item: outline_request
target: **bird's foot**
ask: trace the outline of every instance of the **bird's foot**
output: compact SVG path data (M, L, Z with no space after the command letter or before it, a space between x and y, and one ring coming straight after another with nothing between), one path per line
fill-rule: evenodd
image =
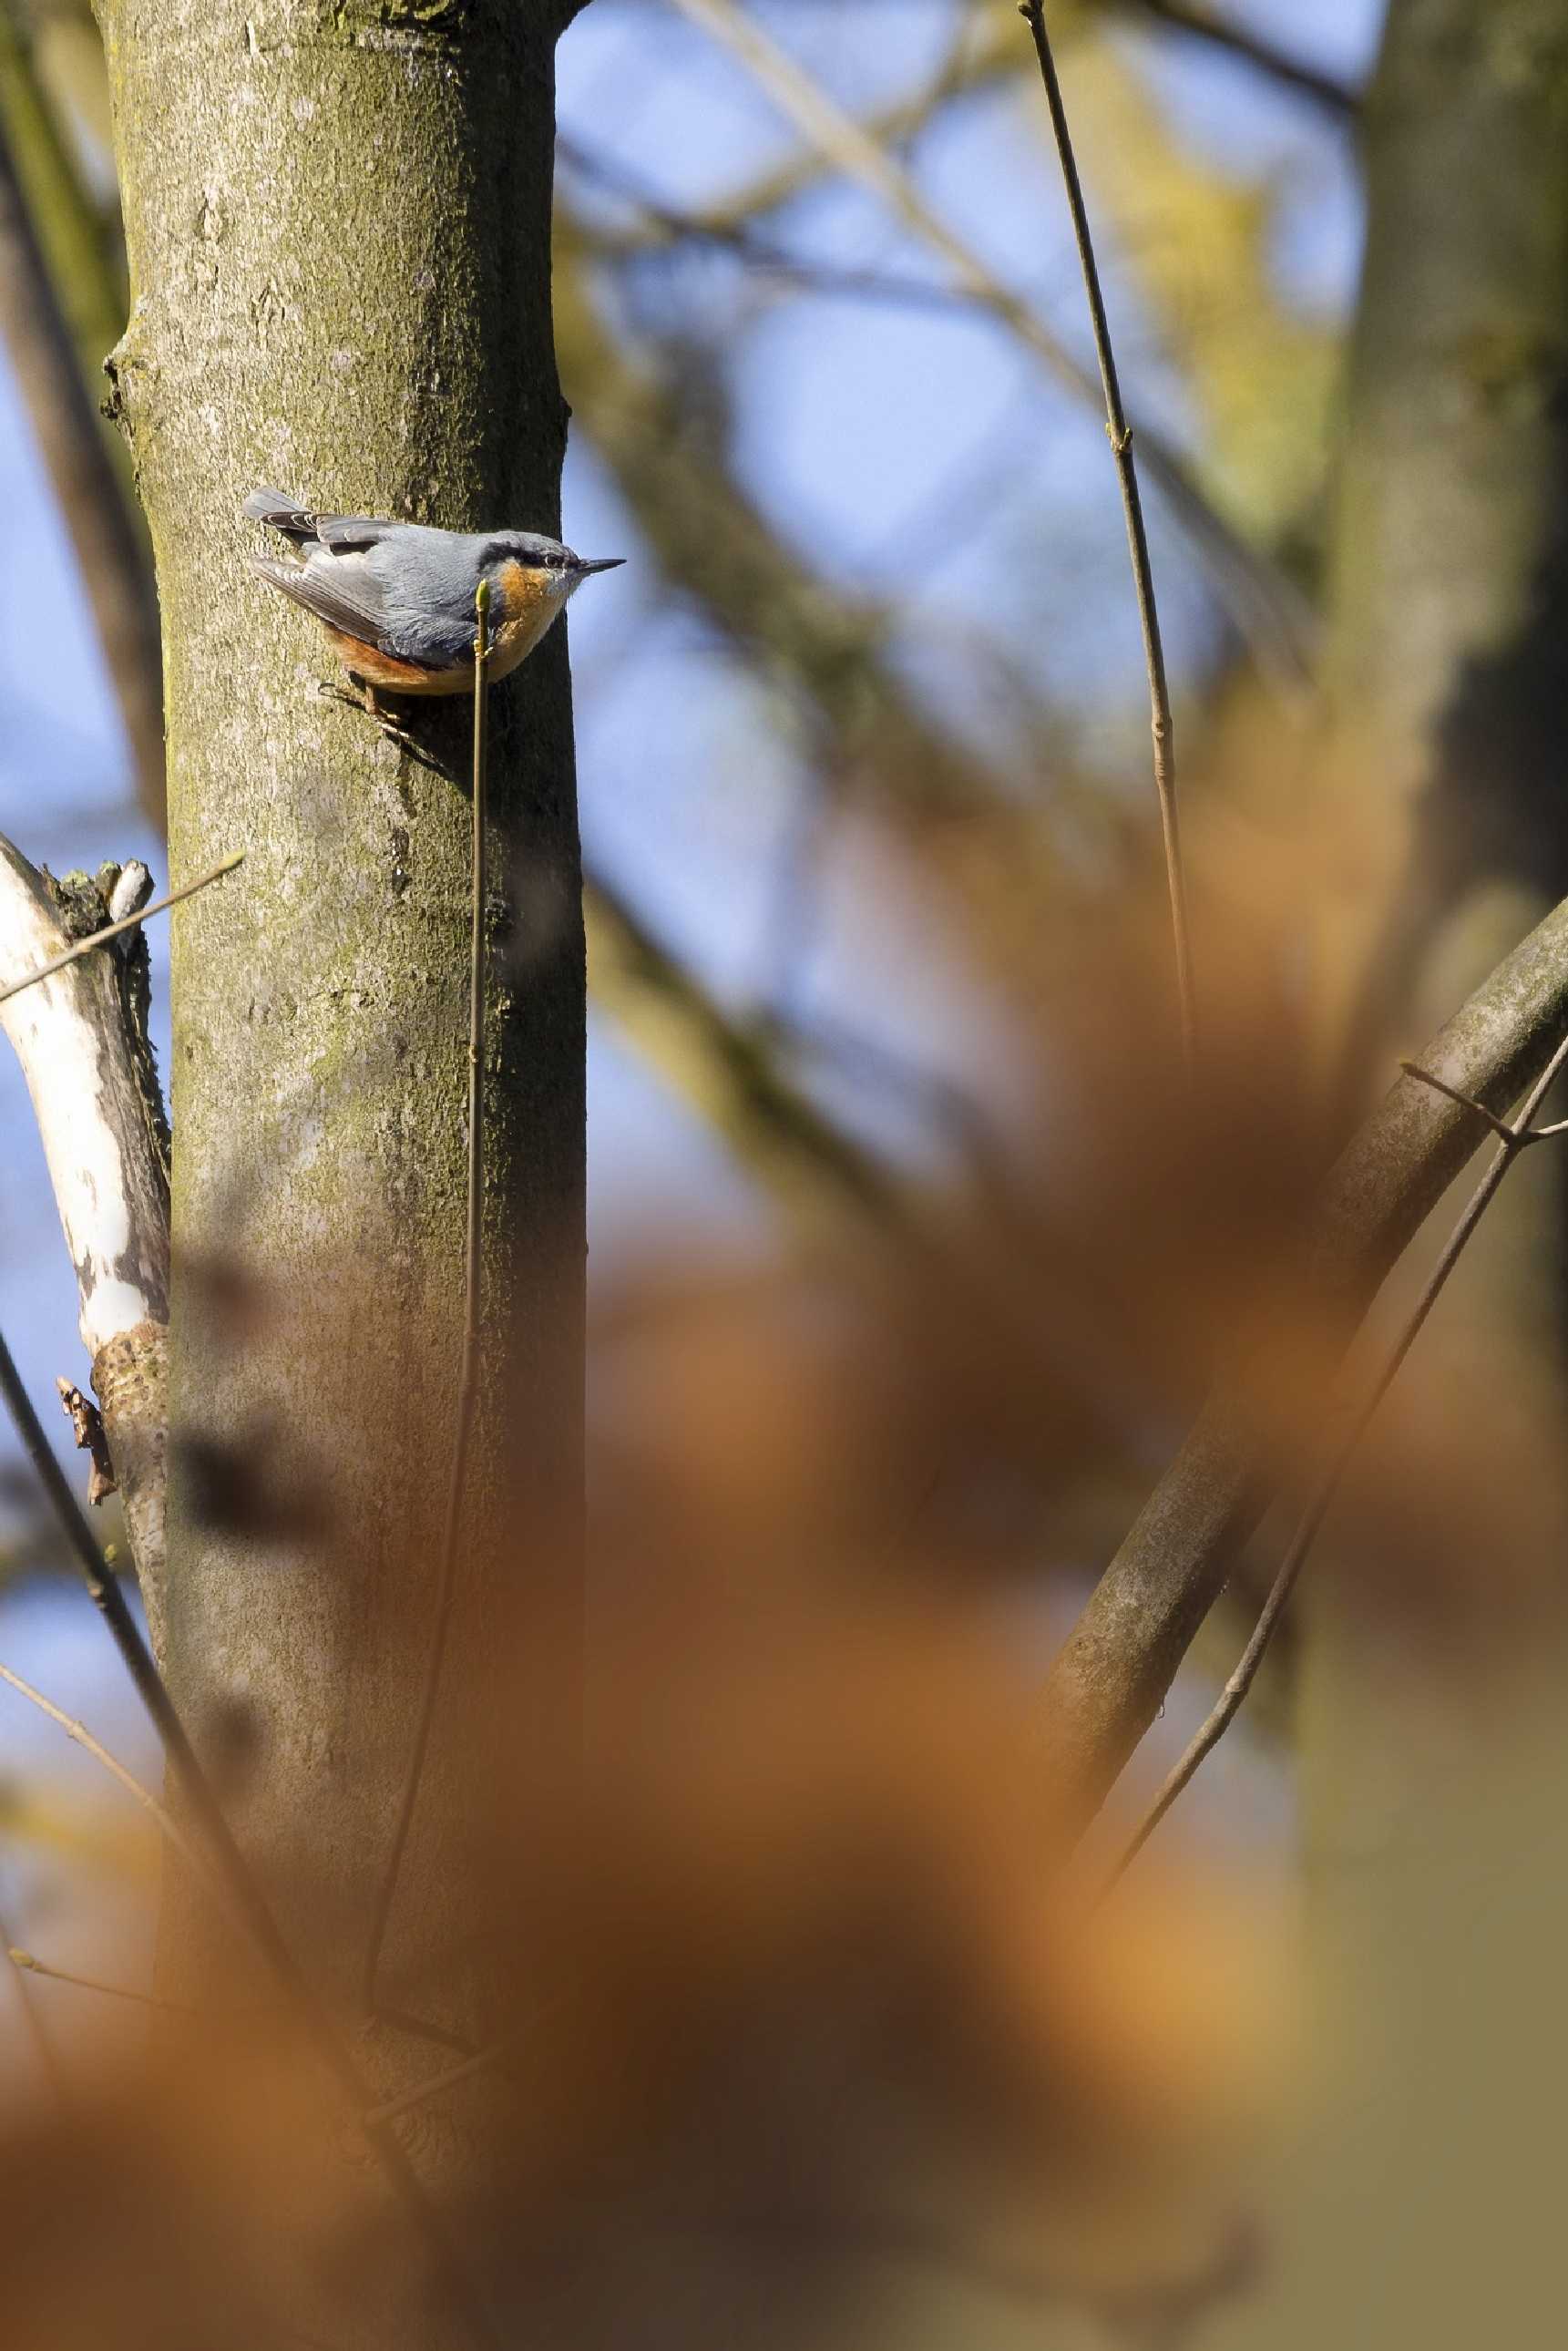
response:
M359 694L329 681L318 681L319 690L324 697L333 699L370 717L386 737L418 763L444 777L447 771L422 743L382 706L373 689L366 686Z

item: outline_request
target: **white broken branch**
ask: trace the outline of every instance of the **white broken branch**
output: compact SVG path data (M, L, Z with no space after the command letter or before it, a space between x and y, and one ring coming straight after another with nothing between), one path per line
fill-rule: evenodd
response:
M87 1350L155 1650L162 1649L167 1342L170 1259L168 1134L146 1031L146 949L139 931L79 956L0 1003L0 1019L26 1075L78 1292L80 1336ZM0 835L0 993L25 979L110 919L130 914L151 894L151 878L141 867L110 868L96 881L56 883Z

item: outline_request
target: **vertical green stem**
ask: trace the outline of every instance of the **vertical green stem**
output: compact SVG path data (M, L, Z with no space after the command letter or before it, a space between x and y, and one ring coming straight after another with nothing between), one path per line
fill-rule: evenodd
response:
M465 1253L465 1294L461 1374L438 1580L436 1614L415 1730L387 1864L373 1911L364 1976L364 2003L373 2012L381 1959L423 1777L449 1636L464 1499L478 1391L481 1347L486 934L487 844L486 791L490 584L482 579L477 588L475 653L471 839L470 1022L468 1053L467 1201Z

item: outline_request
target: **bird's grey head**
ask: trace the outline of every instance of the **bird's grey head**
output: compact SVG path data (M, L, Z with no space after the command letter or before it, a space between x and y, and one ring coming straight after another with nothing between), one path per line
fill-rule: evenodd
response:
M584 559L558 540L540 534L509 530L493 534L486 549L485 569L494 578L508 565L516 562L530 572L542 575L565 601L584 580L597 572L618 567L625 559Z

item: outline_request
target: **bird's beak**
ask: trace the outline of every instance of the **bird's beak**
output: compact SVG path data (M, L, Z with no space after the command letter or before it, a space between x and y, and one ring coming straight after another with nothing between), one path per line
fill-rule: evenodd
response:
M576 570L580 576L585 576L620 567L627 559L577 559Z

